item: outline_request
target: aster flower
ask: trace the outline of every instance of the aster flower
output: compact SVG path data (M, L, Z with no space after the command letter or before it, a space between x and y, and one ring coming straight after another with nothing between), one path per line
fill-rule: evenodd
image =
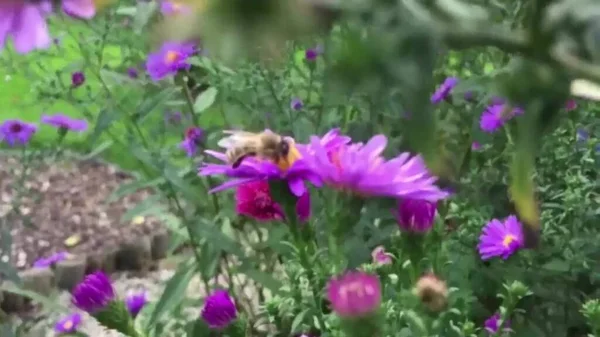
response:
M132 317L136 317L143 308L147 303L146 291L141 291L143 292L132 293L128 295L125 299L125 304L128 310Z
M38 128L37 125L29 123L19 120L5 120L0 126L0 141L4 141L10 146L14 146L18 143L25 145L24 144L28 143L33 134L36 133Z
M403 199L398 201L398 207L395 213L399 227L404 231L422 233L429 231L433 227L437 207L436 203L430 202L425 200L411 199Z
M194 55L197 51L195 45L192 43L178 42L165 42L158 51L149 54L146 63L146 70L153 81L158 81L170 75L174 75L180 70L189 70L191 66L187 61L190 56Z
M15 50L21 54L25 54L37 49L44 49L49 48L52 44L52 40L49 34L46 22L46 17L51 13L52 7L51 1L45 0L35 2L19 1L13 0L0 2L0 50L4 45L7 37L11 36L14 44Z
M371 255L372 257L373 263L377 265L387 265L392 264L392 255L386 252L384 247L382 246L378 246L373 250Z
M569 99L565 104L565 109L567 112L572 111L576 109L577 109L577 101L573 99Z
M444 81L431 97L431 103L436 104L448 98L450 94L459 81L458 78L454 77L449 77L444 80Z
M446 306L449 292L445 281L441 280L432 272L421 277L417 282L413 291L415 295L419 298L424 306L432 312L437 312L441 310Z
M235 304L233 300L225 290L216 290L206 298L201 314L202 319L206 322L211 329L223 329L233 322L237 317L237 312Z
M202 137L203 132L200 128L196 127L189 127L186 131L184 139L180 144L180 148L186 151L188 157L192 157L196 154L198 146Z
M290 108L293 110L300 110L302 109L304 105L302 100L298 98L293 98L290 103Z
M127 70L127 73L130 78L134 79L138 78L139 74L137 69L133 67L129 67Z
M281 220L285 217L282 208L278 203L274 201L271 195L268 182L264 181L253 181L237 186L235 195L236 205L236 213L250 217L260 221Z
M64 131L69 131L82 132L87 130L88 126L87 121L80 119L74 119L64 114L60 114L48 115L43 115L41 118L42 123L48 124L58 128Z
M382 135L375 135L365 145L361 143L341 146L335 151L329 153L318 137L311 137L310 150L313 154L306 159L312 171L318 175L326 184L336 189L349 192L363 196L375 196L401 198L411 198L435 201L448 197L449 193L440 189L434 185L436 178L430 175L423 159L419 156L412 156L408 153L403 153L388 161L381 155L387 143L387 138Z
M317 57L323 53L323 46L319 45L317 47L311 48L305 50L305 60L310 62L314 62L317 58Z
M510 256L523 247L524 243L524 236L522 226L515 215L508 216L503 222L497 219L493 219L484 227L479 239L478 249L482 259L486 260L499 256L506 260Z
M325 149L329 156L336 152L337 150L351 142L351 138L347 136L342 135L339 128L334 128L326 133L319 141L320 145ZM296 147L300 153L304 156L309 155L314 155L315 152L311 149L310 144L296 144Z
M327 298L331 304L333 310L338 316L346 318L355 318L367 316L375 312L379 309L381 302L381 286L379 278L377 276L358 271L351 271L337 278L333 278L328 282L327 289Z
M67 251L63 251L50 255L49 257L45 258L41 258L37 260L33 263L33 267L36 268L45 268L50 267L57 263L67 259L69 255Z
M305 180L309 181L316 186L321 186L321 181L319 176L312 172L303 159L295 144L293 139L286 137L286 139L290 145L290 150L287 157L282 159L277 163L267 160L261 160L257 158L251 157L244 159L237 168L233 168L228 162L226 154L210 150L204 151L208 154L222 161L224 164L204 164L199 170L200 176L224 175L233 179L228 181L223 184L212 189L210 193L216 192L235 187L245 183L257 181L280 180L286 181L292 194L298 197L302 196L308 191L304 183Z
M475 141L473 142L472 143L471 150L473 151L477 151L481 150L482 147L480 143Z
M115 292L110 279L104 272L99 271L94 273L87 275L83 281L75 287L72 293L72 303L78 308L92 314L105 309L116 297Z
M74 88L76 88L84 84L85 82L85 76L82 72L78 71L73 73L72 72L71 80L73 89Z
M189 6L185 6L187 5L181 3L181 1L169 1L163 0L160 5L160 9L162 14L167 15L173 15L178 14L189 11L191 10Z
M496 334L500 328L501 327L499 323L500 323L501 317L499 313L497 312L486 320L484 324L484 327L487 332L491 334ZM503 322L502 326L504 331L510 331L510 321L506 320L508 321Z
M68 15L73 17L86 19L90 19L95 16L96 10L94 0L62 0L62 9L64 13Z
M58 320L55 325L54 329L57 335L63 335L72 334L76 332L82 320L82 317L80 313L73 313L69 315Z
M496 131L504 125L503 114L504 108L504 104L494 104L496 105L491 105L486 108L480 117L480 121L479 125L481 130L488 133L492 133Z

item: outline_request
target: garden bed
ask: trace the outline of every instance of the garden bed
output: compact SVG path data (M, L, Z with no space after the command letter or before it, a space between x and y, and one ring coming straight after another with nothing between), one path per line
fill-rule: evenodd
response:
M11 264L18 270L25 285L31 289L45 293L55 286L68 291L87 274L95 270L102 269L109 273L119 270L149 270L156 260L166 257L168 242L167 232L156 219L139 217L123 222L123 215L152 194L150 190L142 190L110 202L109 197L118 186L132 180L132 176L122 172L113 166L95 161L77 161L69 160L40 165L31 169L23 183L18 180L23 168L18 157L0 157L0 221L5 221L12 235ZM25 309L25 301L4 293L3 309L9 313ZM22 199L18 197L19 186L24 188ZM59 261L55 262L42 260L56 257ZM21 201L15 213L15 200Z

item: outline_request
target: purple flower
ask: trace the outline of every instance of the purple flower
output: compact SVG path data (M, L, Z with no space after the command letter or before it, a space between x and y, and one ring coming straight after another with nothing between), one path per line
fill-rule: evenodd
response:
M500 328L500 321L501 317L499 313L496 313L490 317L485 321L484 326L485 330L489 333L492 334L496 334ZM502 326L504 331L510 331L510 321L506 320L508 321L503 322Z
M475 95L472 91L468 91L464 93L464 97L465 101L471 102L475 102Z
M100 271L87 275L82 282L78 284L72 292L72 303L78 308L91 314L95 313L104 309L115 299L116 295L110 279L104 272Z
M589 138L589 132L583 129L578 129L576 133L576 136L577 142L584 143L582 142L587 142L587 141Z
M175 42L165 42L157 52L149 54L146 63L146 70L153 81L159 81L169 75L174 75L180 70L188 70L191 66L187 61L188 58L196 53L196 48L193 43Z
M474 151L482 150L481 149L482 147L480 143L476 141L475 141L473 142L472 143L471 150Z
M565 108L567 112L575 110L577 107L577 101L573 99L570 99L566 102L565 107Z
M64 13L68 15L73 17L86 19L90 19L95 16L96 12L95 3L94 5L94 0L62 0L62 9Z
M372 258L374 264L379 265L387 265L392 264L392 255L386 252L384 247L382 246L378 246L373 250L371 254Z
M68 258L69 254L65 251L61 251L61 252L56 253L46 258L41 258L35 261L33 265L34 268L44 268L49 267Z
M165 123L173 125L177 125L181 123L183 118L183 116L181 112L168 112L170 113L166 113L164 117L165 119Z
M180 144L180 148L186 151L188 157L192 157L196 154L198 146L202 137L203 133L202 129L195 127L191 127L186 130L185 134L184 139Z
M206 298L201 314L202 319L208 324L211 329L222 329L226 327L237 318L237 312L235 304L233 300L225 290L216 290Z
M147 299L146 292L142 291L143 292L133 293L129 295L125 298L125 304L131 316L135 318L147 303Z
M451 92L458 83L459 82L458 78L454 77L449 77L444 80L444 81L431 97L431 103L436 104L448 98Z
M87 121L80 119L74 119L64 114L60 114L48 115L43 115L41 119L42 123L54 126L60 129L65 131L69 131L82 132L87 130L88 126Z
M491 220L483 229L479 239L478 249L481 256L482 260L488 260L494 257L501 257L505 260L521 248L524 246L524 236L522 226L515 215L511 215L502 222L500 220L496 219Z
M493 96L490 100L490 105L503 105L507 102L506 101L504 98L496 96Z
M480 129L485 132L492 133L496 131L504 125L503 115L504 107L506 107L502 104L498 104L494 105L491 105L486 108L482 114L480 118Z
M316 60L318 56L322 54L323 52L323 46L319 45L314 48L310 48L305 50L305 60L312 62Z
M346 318L364 317L375 312L380 307L381 301L381 286L379 278L377 276L358 271L351 271L337 278L333 278L328 282L327 289L327 298L331 304L332 309L338 316Z
M47 0L36 1L38 2L18 1L0 1L0 50L5 44L7 37L12 37L15 49L19 54L25 54L37 49L45 49L51 46L52 40L49 34L46 22L46 16L50 14L52 9L51 1Z
M410 232L423 233L428 231L433 227L437 207L436 203L430 202L425 200L411 199L403 199L398 202L398 207L396 213L398 224L403 231Z
M76 332L82 320L82 317L80 313L73 313L69 315L58 320L55 325L54 329L57 335L61 335L72 334Z
M162 0L161 3L160 9L162 14L167 15L172 15L181 13L185 11L189 11L190 9L189 7L183 4L179 1L170 1Z
M334 128L329 131L322 137L321 137L319 142L322 147L325 148L328 154L329 155L333 153L342 147L345 146L351 142L351 138L347 136L341 134L339 128ZM296 146L299 151L303 156L308 155L314 155L315 152L311 148L310 144L296 144Z
M365 144L360 143L341 146L336 151L330 151L322 144L322 140L315 136L311 137L310 150L313 154L305 157L311 171L318 175L323 182L336 189L353 193L363 196L381 196L399 198L411 198L435 201L448 197L449 193L440 189L435 184L436 178L430 175L423 159L419 156L412 156L408 153L403 153L388 161L381 155L387 143L387 138L383 135L376 135Z
M127 73L130 78L134 79L138 78L139 74L137 69L133 67L129 67L127 70Z
M236 169L229 163L225 154L210 150L204 151L208 154L224 162L224 164L204 164L199 170L199 174L203 176L218 175L225 175L233 179L209 191L212 193L235 187L249 182L269 180L286 180L293 195L300 197L308 191L304 183L306 179L316 186L322 186L321 179L309 167L298 150L293 139L286 137L286 139L290 145L290 149L287 157L280 159L277 163L267 160L261 160L257 158L251 157L244 159Z
M290 103L290 108L293 110L300 110L302 109L304 105L302 100L298 98L293 98Z
M85 76L82 72L78 71L73 73L72 72L71 80L73 89L74 88L76 88L84 84L85 80Z
M14 146L18 143L25 145L24 144L28 143L30 139L37 130L38 129L37 125L29 123L19 120L5 120L0 126L0 141L5 141L10 146Z

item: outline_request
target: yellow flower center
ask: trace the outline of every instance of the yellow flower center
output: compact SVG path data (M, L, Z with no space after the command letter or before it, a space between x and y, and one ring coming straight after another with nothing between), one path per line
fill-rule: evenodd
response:
M71 320L66 320L68 321L64 322L63 326L64 330L68 330L72 329L74 324L73 323Z
M514 235L508 234L504 237L504 238L502 243L505 248L509 248L510 244L517 239L516 238Z
M171 64L178 60L179 58L179 53L175 51L168 51L165 56L165 63L170 64Z
M287 171L297 160L302 158L302 156L295 146L294 142L290 142L289 146L289 150L287 156L279 159L276 164L283 171Z
M182 6L179 2L172 1L171 4L173 11L178 12L181 10Z

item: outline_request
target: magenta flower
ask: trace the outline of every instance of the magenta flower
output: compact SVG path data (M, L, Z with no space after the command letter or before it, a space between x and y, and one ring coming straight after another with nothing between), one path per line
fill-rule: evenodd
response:
M351 271L337 278L333 278L328 282L327 289L327 297L331 305L332 309L338 316L346 318L354 318L363 317L373 313L380 307L381 301L381 286L379 278L377 276L358 271Z
M378 196L400 198L411 198L435 201L448 197L449 193L440 189L435 184L436 178L431 176L421 156L412 156L408 153L403 153L388 161L381 155L387 143L386 137L382 135L376 135L365 144L354 144L341 146L335 151L331 152L322 144L322 140L315 136L311 137L311 141L309 149L313 154L306 157L310 170L317 174L326 184L336 189L353 193L363 196Z
M293 98L290 103L290 108L297 111L302 109L304 106L303 101L299 98Z
M147 296L145 291L141 291L143 292L133 293L129 295L125 298L125 304L131 316L135 318L147 303Z
M310 62L314 62L317 58L320 55L324 52L323 47L324 46L319 45L317 47L311 48L305 50L305 60Z
M0 126L0 141L5 141L8 145L12 147L19 143L23 145L28 143L33 134L36 133L38 128L37 125L29 123L19 120L5 120Z
M250 217L260 221L281 220L285 217L282 208L278 203L274 201L271 195L268 182L264 181L253 181L237 186L235 195L236 205L236 213Z
M196 154L198 146L203 136L203 132L200 128L196 127L191 127L186 130L184 140L180 144L180 148L186 151L188 157L192 157Z
M64 114L60 114L48 115L43 115L41 119L42 123L48 124L58 128L64 131L68 131L81 132L86 131L88 127L87 121L80 119L74 119Z
M161 3L160 9L162 14L167 15L173 15L188 11L190 10L190 7L183 4L179 1L170 1L162 0Z
M76 286L72 293L72 303L78 308L91 314L95 313L104 309L116 298L115 292L110 279L104 272L100 271L87 275L83 281Z
M567 112L575 110L577 107L577 101L573 99L570 99L566 102L565 107L565 108Z
M223 329L233 322L237 317L237 312L235 304L233 300L225 290L216 290L206 298L201 314L202 319L208 324L211 329Z
M90 19L95 16L96 12L95 3L94 5L94 0L62 0L62 9L64 13L68 15L73 17L86 19Z
M387 265L392 264L392 255L386 252L384 247L382 246L378 246L373 250L371 255L372 257L373 263L377 265Z
M475 141L473 142L472 143L471 150L473 151L477 151L481 150L482 147L480 143Z
M311 192L307 191L303 195L299 197L296 203L296 212L299 221L304 222L308 220L310 218L311 214L311 202L310 193Z
M437 207L436 203L424 200L412 199L403 199L398 202L398 208L395 212L400 229L407 232L423 233L428 231L433 227Z
M234 168L228 162L227 157L224 153L208 150L204 152L222 161L225 164L204 164L199 170L200 176L223 175L234 179L228 181L223 184L212 189L210 193L216 192L235 187L250 182L272 180L285 180L294 196L300 197L308 191L303 181L308 181L317 186L322 186L321 178L311 170L302 157L292 138L286 137L290 145L290 150L287 158L281 160L277 163L252 157L247 158L241 162L240 166Z
M187 61L190 56L194 55L197 51L195 45L192 43L178 42L165 42L157 52L151 53L148 56L146 63L146 70L153 81L159 81L168 76L176 74L180 70L188 70L191 66Z
M503 112L505 107L503 104L489 105L484 111L481 116L479 125L481 130L488 133L492 133L496 131L504 125Z
M491 220L483 229L479 239L478 249L481 256L482 260L487 260L496 257L501 257L505 260L524 246L524 236L522 226L515 215L511 215L502 222L500 220L496 219Z
M500 328L500 321L501 317L499 313L496 313L490 317L485 321L484 326L485 330L489 333L492 334L496 334ZM510 331L510 321L506 320L508 321L503 322L502 327L504 331Z
M83 72L78 71L73 73L72 72L71 80L73 89L79 87L85 83L85 76L83 73Z
M65 251L61 251L51 255L49 257L45 258L41 258L37 260L33 263L33 267L36 268L45 268L50 267L68 258L69 254Z
M459 81L458 78L454 77L449 77L444 80L444 81L434 93L431 97L431 103L436 104L448 98L450 94Z
M60 319L55 325L54 329L57 335L61 335L74 334L77 330L82 321L82 317L80 313L73 313L69 315Z
M351 142L351 138L347 136L342 135L339 128L334 128L326 133L323 137L321 137L319 142L321 146L325 149L329 157L331 155L342 147L345 146ZM315 151L311 148L310 144L296 144L297 148L303 156L310 156L314 155Z
M46 17L51 13L52 7L51 1L47 0L43 0L34 2L28 1L5 0L0 2L0 49L2 49L8 36L12 37L15 49L19 54L25 54L37 49L44 49L49 48L52 44L52 40L49 34L46 22Z

